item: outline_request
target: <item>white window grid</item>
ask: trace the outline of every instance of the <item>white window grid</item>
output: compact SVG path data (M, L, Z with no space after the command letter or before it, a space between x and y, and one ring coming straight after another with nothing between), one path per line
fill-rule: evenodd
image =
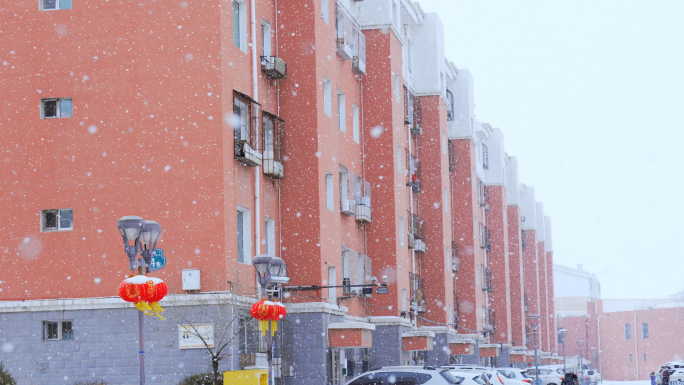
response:
M41 232L48 232L69 231L73 230L73 209L51 209L47 210L41 210Z
M73 340L73 320L48 320L42 322L42 341L68 341Z
M70 98L47 98L45 99L41 99L41 118L44 119L65 118L69 118L73 116L73 100Z

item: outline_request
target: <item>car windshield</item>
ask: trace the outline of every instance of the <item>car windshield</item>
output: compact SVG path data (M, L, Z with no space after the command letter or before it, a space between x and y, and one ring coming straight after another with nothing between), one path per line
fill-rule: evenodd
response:
M523 378L531 378L531 377L528 373L524 371L520 371L520 375L521 374Z
M477 377L473 377L473 379L477 384L481 385L485 385L484 379L483 381L479 376L475 376Z

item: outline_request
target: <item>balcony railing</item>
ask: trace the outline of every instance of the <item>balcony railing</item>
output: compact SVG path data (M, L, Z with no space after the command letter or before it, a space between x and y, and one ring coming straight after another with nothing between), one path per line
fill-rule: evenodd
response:
M420 135L423 133L422 124L422 106L419 98L417 97L404 86L404 121L405 125L409 125L412 134L416 135Z
M485 266L482 266L482 289L483 291L492 292L493 290L493 281L492 272L490 268Z
M407 186L411 187L414 193L418 193L422 192L421 185L421 164L419 159L411 154L407 152L407 159L406 161L409 168L409 172L407 180Z
M254 123L253 108L255 101L247 95L234 91L234 106L232 123L234 131L234 155L236 159L247 165L254 166L258 166L262 164L262 155L258 150L253 127Z
M275 56L261 56L261 68L264 73L272 79L287 79L287 66L285 62L280 58Z
M356 221L363 223L371 223L371 186L368 181L364 181L359 178L356 182L360 184L354 187L357 192L355 195L356 201Z
M424 280L421 276L417 274L409 273L409 278L411 297L411 310L417 311L420 313L426 312L426 304L424 286Z

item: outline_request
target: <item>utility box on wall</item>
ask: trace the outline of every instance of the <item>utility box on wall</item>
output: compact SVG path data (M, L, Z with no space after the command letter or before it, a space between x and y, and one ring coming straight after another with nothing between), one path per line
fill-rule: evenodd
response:
M187 291L200 291L200 269L184 269L182 272L182 290Z

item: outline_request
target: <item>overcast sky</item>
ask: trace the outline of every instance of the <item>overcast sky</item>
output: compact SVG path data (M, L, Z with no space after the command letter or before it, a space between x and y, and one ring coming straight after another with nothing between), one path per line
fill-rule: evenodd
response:
M519 0L418 0L426 12L438 12L444 26L447 57L459 68L469 68L475 80L475 98L477 119L503 129L507 152L518 157L521 182L535 187L537 200L544 203L545 213L552 217L555 263L573 267L579 263L599 277L604 298L662 298L684 289L684 261L682 254L682 139L684 72L684 1L610 0L537 1Z

